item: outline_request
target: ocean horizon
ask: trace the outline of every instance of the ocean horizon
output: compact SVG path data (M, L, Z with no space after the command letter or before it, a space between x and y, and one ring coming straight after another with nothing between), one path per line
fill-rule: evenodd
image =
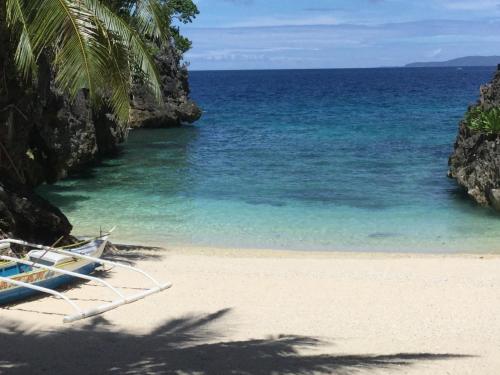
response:
M194 125L173 129L133 130L116 158L108 159L93 168L52 185L44 185L38 190L69 217L76 234L92 234L116 225L115 241L156 245L201 246L305 250L415 252L500 252L500 216L492 210L475 205L447 174L447 160L452 150L459 123L468 106L478 99L479 86L491 80L495 67L441 68L368 68L344 69L192 71L190 75L191 96L205 110L202 119Z
M327 67L307 68L278 68L256 69L193 69L189 69L190 74L193 72L201 73L220 72L254 72L277 71L317 71L340 70L370 70L393 69L456 69L460 70L464 69L481 69L494 70L498 67L491 65L479 65L475 66L389 66L367 67L339 67L331 68Z

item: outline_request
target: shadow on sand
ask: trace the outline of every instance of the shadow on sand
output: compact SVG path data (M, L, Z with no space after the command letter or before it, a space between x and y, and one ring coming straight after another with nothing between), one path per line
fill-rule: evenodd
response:
M182 374L213 375L236 374L240 375L329 374L347 375L379 370L394 370L395 373L420 362L438 361L466 356L450 354L422 353L402 353L390 355L301 355L299 350L319 348L324 342L316 338L289 335L242 341L225 341L212 325L221 323L230 310L226 309L207 315L185 317L168 321L145 336L116 330L104 317L94 318L78 328L68 328L53 332L42 332L21 329L17 323L3 321L0 331L0 373L13 374Z
M160 247L149 246L139 245L134 245L116 244L108 243L104 253L104 259L106 259L130 265L135 265L136 262L143 260L159 260L164 256L158 252L160 251L165 251L165 249Z

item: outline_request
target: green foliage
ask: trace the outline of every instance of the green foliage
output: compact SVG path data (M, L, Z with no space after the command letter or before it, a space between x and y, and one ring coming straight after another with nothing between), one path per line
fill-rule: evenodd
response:
M190 50L192 46L192 41L180 34L179 29L178 27L172 26L170 29L174 42L176 48L183 54L189 50Z
M108 101L117 117L124 124L128 121L130 107L129 95L131 87L132 76L141 78L153 92L157 100L161 99L160 79L152 54L155 48L167 45L173 40L176 47L183 53L191 47L191 41L180 35L178 27L171 25L174 20L183 23L190 23L199 12L192 0L1 0L5 5L5 14L0 14L0 23L6 24L17 46L13 57L20 74L28 82L37 76L38 60L41 54L48 50L55 68L55 80L58 86L74 97L80 89L87 89L93 105L99 105L104 100ZM107 96L103 99L103 93L112 93Z
M190 49L192 44L190 40L180 34L179 27L175 26L173 22L179 22L184 24L191 23L199 13L197 6L192 0L159 0L155 2L150 2L138 0L102 0L108 7L125 18L129 19L131 23L137 24L143 35L152 40L158 43L158 38L165 38L171 36L175 46L182 54ZM154 26L154 31L150 28Z
M136 1L134 0L103 0L103 3L109 7L112 11L124 18L126 18L131 15L133 6L135 5Z
M177 19L180 22L185 24L190 23L194 20L199 13L199 10L192 0L170 0L165 3L170 17L169 18L170 31L176 48L182 53L184 53L191 49L192 43L189 39L181 35L178 27L172 25L173 19Z
M126 124L129 114L129 96L132 74L139 70L139 75L151 89L159 101L161 97L160 79L149 47L146 42L148 36L155 39L158 45L169 42L166 10L161 0L143 0L135 7L137 11L137 22L132 22L126 11L127 2L116 0L5 0L5 19L0 19L0 23L6 24L17 46L14 60L21 75L28 81L36 77L39 56L47 50L51 50L52 63L55 67L55 80L58 86L74 97L80 89L87 89L92 103L98 105L104 100L108 101L120 121ZM110 97L103 98L103 93L111 93Z
M484 110L478 107L475 107L468 112L465 120L468 127L472 130L482 132L488 134L500 134L500 108L493 108L489 110Z
M199 14L199 10L192 0L167 0L163 2L168 11L170 15L171 19L174 18L184 24L192 22L195 17Z
M6 1L6 16L7 26L17 35L19 39L14 59L21 73L26 80L36 75L37 71L36 61L31 40L31 36L28 30L29 25L29 21L26 16L23 2L20 0ZM0 22L5 21L0 19Z

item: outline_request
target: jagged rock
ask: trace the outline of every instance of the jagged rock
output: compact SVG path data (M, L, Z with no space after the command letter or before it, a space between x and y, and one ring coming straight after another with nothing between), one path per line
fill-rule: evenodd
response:
M124 139L124 130L115 123L104 108L100 111L92 111L85 91L80 91L74 99L69 98L54 87L50 69L42 64L40 71L37 90L21 89L19 79L10 81L4 95L0 95L0 103L5 100L7 109L0 113L0 174L30 186L36 186L44 182L51 183L65 177L71 172L82 168L102 155L111 153ZM12 63L6 64L11 70L13 77L17 76L12 70ZM27 94L21 95L22 90Z
M480 204L486 206L490 205L499 210L500 210L500 135L489 135L479 132L470 130L464 120L460 124L457 138L454 146L454 150L449 159L449 169L448 176L452 178L456 179L457 183L465 189L470 197ZM483 109L487 110L491 108L500 106L500 72L497 72L491 83L481 87L480 91L481 95L477 104L469 109L479 106Z
M191 123L199 119L201 115L201 111L197 105L189 98L189 90L188 75L186 67L180 65L180 57L174 48L163 48L155 58L160 76L162 87L163 100L160 104L143 84L135 84L132 91L130 126L136 128L177 127L184 123Z
M498 71L492 81L488 84L482 85L480 89L480 96L479 103L477 103L487 110L491 108L500 106L500 71Z
M13 236L36 242L51 243L60 236L70 234L71 225L63 214L49 203L34 193L33 188L44 182L54 182L81 168L103 156L113 153L126 137L126 129L118 124L105 106L97 111L90 108L86 92L82 91L72 100L55 88L52 71L46 62L41 61L36 89L19 81L12 59L13 48L4 24L0 25L0 99L0 236ZM147 90L140 84L135 84L132 105L132 126L146 127L151 126L177 126L185 122L193 122L200 117L201 111L189 98L187 70L180 65L180 57L174 48L167 48L157 57L163 92L164 102L159 106ZM5 4L0 0L0 19L4 19Z
M495 209L500 211L500 189L491 189L489 198L492 205Z
M117 151L118 145L125 141L127 134L127 129L116 122L115 116L107 110L103 109L94 114L94 121L95 131L98 153L100 157L112 155Z
M67 236L71 232L72 226L61 211L39 196L34 193L31 189L24 185L3 179L0 183L0 235L24 239L24 240L48 244L53 244L60 236Z
M46 173L45 177L48 182L54 182L67 176L68 172L76 169L94 160L98 152L95 128L93 121L91 108L84 92L80 92L72 102L65 96L53 89L42 114L41 119L37 127L38 143L39 147L44 150L45 160L41 161L45 164Z
M34 187L46 181L51 182L63 177L69 172L95 159L99 152L99 144L106 145L106 152L124 138L117 132L107 132L114 135L114 139L104 132L97 132L96 128L100 122L94 119L89 107L85 92L79 93L75 100L70 100L55 89L52 84L51 73L47 66L42 62L36 89L31 88L19 79L12 60L12 47L7 35L0 24L0 114L0 236L11 236L35 242L51 243L62 235L68 235L71 230L71 225L61 211L39 196L33 191Z

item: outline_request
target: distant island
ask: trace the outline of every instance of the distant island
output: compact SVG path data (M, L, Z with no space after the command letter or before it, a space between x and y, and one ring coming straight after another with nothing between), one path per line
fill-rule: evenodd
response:
M500 56L468 56L445 61L437 62L419 62L411 63L404 66L406 67L460 67L483 66L495 66L500 63Z

